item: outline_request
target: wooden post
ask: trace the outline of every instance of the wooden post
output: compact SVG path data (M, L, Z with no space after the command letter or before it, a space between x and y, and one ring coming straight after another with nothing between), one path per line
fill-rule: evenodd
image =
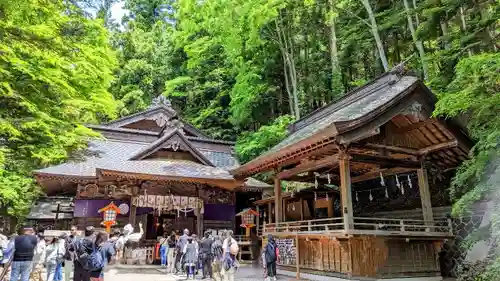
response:
M283 199L283 203L282 210L283 213L282 222L286 222L287 218L287 211L288 201L287 199Z
M297 232L295 237L296 255L296 279L299 280L300 278L300 253L299 240Z
M132 194L130 203L129 218L129 222L135 229L136 223L136 211L137 207L134 203L136 200L137 196L139 192L139 187L137 186L132 186Z
M303 203L304 203L302 198L301 197L299 201L300 205L299 209L300 211L300 220L303 221L304 219L304 212Z
M340 189L342 208L344 216L344 222L345 230L353 229L354 225L353 216L352 197L351 192L351 183L350 170L349 157L346 153L342 153L339 157L340 186Z
M260 206L258 205L257 204L256 209L257 213L259 214L256 218L256 233L257 237L259 235L260 225Z
M276 176L274 180L275 196L275 223L278 223L282 221L282 205L283 207L282 196L281 183L279 178Z
M427 173L426 169L422 167L422 168L418 169L417 172L421 202L422 208L423 218L426 224L432 224L434 220L433 219L433 212L431 202L431 198L428 181Z
M272 202L269 202L268 205L268 223L272 223Z
M329 198L327 204L328 204L327 209L329 219L330 218L334 217L333 200L332 198Z

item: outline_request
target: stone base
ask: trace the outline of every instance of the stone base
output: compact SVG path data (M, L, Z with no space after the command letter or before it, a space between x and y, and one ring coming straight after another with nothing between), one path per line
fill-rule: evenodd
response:
M312 281L440 281L444 279L441 277L419 277L397 278L391 278L383 279L367 278L359 277L345 278L328 276L324 276L307 273L301 273L300 275L301 279ZM290 277L296 277L296 272L292 271L284 270L276 270L279 275Z

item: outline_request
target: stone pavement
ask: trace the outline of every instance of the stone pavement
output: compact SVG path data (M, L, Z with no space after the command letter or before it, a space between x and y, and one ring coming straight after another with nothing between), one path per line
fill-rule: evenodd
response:
M125 268L122 267L118 268L111 268L105 272L105 281L175 281L186 280L186 275L181 275L165 274L156 269L160 267L151 268L153 267L143 268ZM263 276L263 272L261 268L241 267L237 272L235 276L235 281L255 281L264 280ZM295 279L279 275L278 280L283 281L290 281ZM200 275L196 280L202 280Z

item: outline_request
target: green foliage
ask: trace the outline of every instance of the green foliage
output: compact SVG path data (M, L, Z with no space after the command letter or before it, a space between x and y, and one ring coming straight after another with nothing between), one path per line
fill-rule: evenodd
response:
M19 216L25 213L38 192L30 176L33 169L65 160L71 151L85 147L85 139L95 133L81 125L85 123L94 123L114 117L116 108L114 100L107 89L112 79L112 70L115 66L114 54L109 47L107 33L100 21L91 20L73 12L75 6L65 6L62 2L38 0L16 1L8 0L0 2L0 82L0 152L0 201L8 214Z
M251 160L255 158L271 148L285 138L287 134L287 128L289 124L293 122L293 117L286 115L279 117L271 124L260 127L258 131L254 133L246 133L237 141L235 148L239 158L243 163Z
M470 154L470 158L463 163L452 183L451 192L456 201L454 208L454 214L460 214L466 212L473 203L491 198L497 198L499 194L497 187L491 185L490 177L497 174L500 139L500 95L500 53L486 53L464 58L457 64L454 78L440 95L434 115L444 115L450 117L455 117L460 115L468 117L467 126L469 133L476 143ZM500 266L500 253L496 248L487 264L482 263L478 270L483 273L476 277L468 277L462 280L497 280ZM496 246L500 240L500 210L496 206L492 213L492 223L489 229L489 241ZM473 276L477 273L467 275ZM484 238L484 234L480 237Z

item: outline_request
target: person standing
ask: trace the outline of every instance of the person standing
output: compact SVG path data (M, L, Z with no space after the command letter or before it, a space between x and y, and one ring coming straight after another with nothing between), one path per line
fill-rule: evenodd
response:
M73 281L90 281L90 272L84 268L79 259L84 255L92 251L94 244L94 226L87 226L85 229L84 238L78 238L74 240L71 246L75 254L74 263Z
M186 266L187 279L195 279L196 266L198 259L198 250L197 243L195 243L193 237L188 237L187 242L186 246L185 244L183 251L184 259L185 268Z
M173 273L174 271L176 258L175 256L176 240L176 236L174 231L173 230L171 234L167 239L168 250L167 255L167 273Z
M47 270L47 281L56 281L57 267L61 265L64 259L65 252L65 240L62 238L54 238L49 246L47 246L46 251L45 263Z
M230 229L226 233L226 237L223 243L223 270L222 274L225 281L234 281L234 275L237 268L236 255L238 254L239 248L236 240L232 237L233 233Z
M108 236L107 232L99 231L96 236L92 251L97 251L100 255L103 261L102 267L96 270L90 271L90 281L104 281L104 274L103 270L108 263L112 261L114 254L115 256L114 244L108 241Z
M276 280L276 264L278 256L278 249L275 241L273 236L272 235L268 235L268 243L265 248L264 253L266 265L267 272L267 276L266 280Z
M212 267L212 253L211 253L213 241L210 237L210 232L206 231L203 238L200 243L200 256L202 267L203 275L202 279L209 278L213 278Z
M159 248L161 264L161 267L165 268L167 264L167 258L168 246L167 239L168 241L167 233L164 233L163 237L159 239Z
M33 233L33 228L23 228L23 235L20 235L14 238L14 249L10 280L28 281L33 267L33 260L35 249L38 243L38 239Z
M44 265L46 254L46 245L44 236L42 233L38 233L38 241L37 245L35 249L33 260L33 267L31 275L31 279L37 281L43 281L42 274L42 270Z
M213 259L212 266L212 271L213 277L215 281L222 281L222 273L223 251L223 244L221 238L217 234L214 238L211 251Z
M64 280L67 281L71 281L73 276L72 277L74 270L74 261L75 259L74 244L78 238L78 230L77 226L72 226L70 229L70 235L67 236L65 240L65 245L64 268Z
M176 269L176 274L179 270L183 270L184 268L182 258L183 260L183 250L188 241L189 235L189 231L188 229L184 229L184 234L178 238L177 243L177 250L178 250L175 263ZM180 268L176 266L179 264L181 265Z

